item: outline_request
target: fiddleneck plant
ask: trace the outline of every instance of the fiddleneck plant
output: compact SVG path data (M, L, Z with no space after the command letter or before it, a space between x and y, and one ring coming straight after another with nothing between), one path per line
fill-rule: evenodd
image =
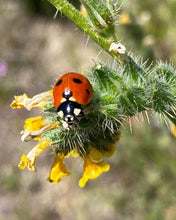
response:
M149 112L156 112L168 119L172 122L172 127L176 125L176 72L174 68L163 62L157 62L155 66L146 67L145 62L139 62L130 56L126 50L125 46L118 42L115 32L119 8L118 1L112 0L101 0L97 1L91 0L81 0L82 5L86 8L86 16L82 14L66 0L47 0L52 4L79 27L105 51L107 52L117 61L116 66L112 67L102 62L96 62L89 72L88 77L93 87L94 93L91 102L83 108L85 115L80 121L79 126L68 130L63 128L61 124L57 119L57 112L53 105L52 98L52 91L48 91L37 95L30 99L26 94L20 96L16 96L11 105L12 108L20 108L24 107L29 110L35 107L40 107L43 111L43 116L27 119L22 134L22 141L28 141L34 139L41 141L26 155L23 155L19 164L19 168L23 169L27 166L31 170L35 170L35 164L36 158L47 146L52 146L56 154L51 171L47 181L56 183L60 181L62 177L69 174L64 163L64 158L71 156L82 157L84 164L84 171L79 183L80 187L83 187L89 179L97 178L101 173L110 170L109 164L103 162L102 158L111 156L114 152L116 143L119 139L121 130L122 123L132 117L136 117L139 113L145 113L147 117Z

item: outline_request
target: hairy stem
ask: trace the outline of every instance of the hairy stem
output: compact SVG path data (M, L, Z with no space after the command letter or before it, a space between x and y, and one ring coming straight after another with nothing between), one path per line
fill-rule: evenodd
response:
M115 51L109 51L109 49L112 43L116 41L115 40L114 38L106 38L102 36L94 29L93 28L86 17L85 17L77 10L66 0L48 0L54 7L60 11L71 20L80 28L85 32L86 32L89 37L93 39L96 43L111 55L114 57L119 58L119 54L114 52Z

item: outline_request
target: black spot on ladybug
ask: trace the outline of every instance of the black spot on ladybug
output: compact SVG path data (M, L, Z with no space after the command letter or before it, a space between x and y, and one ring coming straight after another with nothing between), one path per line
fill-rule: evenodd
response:
M59 86L62 82L63 80L62 79L60 80L56 83L56 86Z
M77 78L73 78L73 82L80 84L83 82L81 80Z
M86 91L88 94L89 96L90 94L90 92L87 88Z

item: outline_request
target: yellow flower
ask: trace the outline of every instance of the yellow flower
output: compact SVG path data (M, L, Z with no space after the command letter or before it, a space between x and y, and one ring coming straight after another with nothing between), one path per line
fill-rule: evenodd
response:
M130 24L131 22L131 18L130 20L129 14L125 13L122 13L118 20L120 23L121 24Z
M23 95L19 96L15 96L14 95L15 99L11 104L10 106L13 108L23 108L24 106L24 102L28 102L28 101L30 98L24 93Z
M44 120L41 116L37 116L39 117L31 118L26 119L24 127L25 130L34 131L38 130L45 126L45 124L46 124Z
M107 143L106 146L106 150L102 151L97 150L97 149L92 146L89 146L90 150L89 155L93 161L98 161L102 160L102 157L108 157L112 156L115 150L115 144L111 143Z
M36 159L44 149L51 145L52 145L56 152L60 151L55 157L53 164L51 168L50 174L47 180L53 183L57 183L61 181L62 177L70 175L64 163L64 159L71 156L74 157L81 157L84 161L84 170L83 175L79 182L79 187L84 187L86 183L89 179L95 179L104 172L106 172L110 169L110 165L102 161L102 157L110 157L114 152L115 148L115 144L111 143L103 138L103 142L100 137L100 141L99 139L98 142L100 149L97 149L96 143L89 146L88 147L83 154L80 150L81 145L81 149L87 146L83 146L84 140L82 131L79 131L75 138L73 132L67 131L59 127L61 123L57 119L58 116L57 111L53 106L52 102L52 90L42 93L30 98L25 94L19 96L15 96L15 100L12 102L11 107L14 108L26 108L28 111L36 107L42 108L44 112L44 117L40 116L26 119L24 129L21 133L22 134L21 139L23 141L29 141L33 139L41 141L26 155L22 155L20 163L18 165L19 169L24 169L27 167L29 170L36 171L35 165ZM113 137L114 142L117 137ZM87 145L87 140L84 144ZM79 141L76 140L78 137Z
M94 179L96 178L104 172L105 172L109 171L110 167L110 165L102 161L98 162L96 162L92 161L89 155L87 155L86 157L85 155L84 162L84 172L82 177L79 182L79 186L82 187L84 187L86 183L89 179Z
M43 139L45 140L43 140L36 145L27 155L28 156L24 155L21 158L21 160L18 166L20 169L24 169L27 166L29 170L31 170L36 171L35 166L36 159L42 151L50 145L50 141Z
M175 138L176 136L176 125L175 125L172 123L170 127L171 133L172 133Z
M71 174L68 172L64 163L64 155L62 154L58 154L60 155L56 155L56 156L51 169L50 174L47 180L50 182L54 183L58 183L60 180L61 182L61 180L63 176L67 176Z
M24 94L20 96L15 96L15 100L12 102L10 106L13 108L21 108L25 107L27 110L31 110L32 108L37 107L42 108L46 103L47 102L43 100L53 97L52 96L52 90L49 90L49 91L41 93L37 95L32 98L30 98L25 94Z
M115 144L111 143L109 143L106 145L107 149L108 150L104 151L103 156L108 157L110 157L114 154L115 150Z
M25 130L21 132L22 135L21 140L24 141L29 141L33 139L34 138L36 140L40 140L40 136L47 131L55 128L58 127L58 122L53 123L51 124L47 124L41 116L33 118L28 118L25 122L24 128Z
M70 152L64 157L71 157L69 156L75 157L79 157L80 155L75 147L71 152Z

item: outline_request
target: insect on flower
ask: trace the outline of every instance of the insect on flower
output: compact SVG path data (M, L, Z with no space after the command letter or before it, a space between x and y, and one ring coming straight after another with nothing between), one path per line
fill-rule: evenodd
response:
M55 84L53 90L53 103L55 108L57 108L58 116L58 120L62 122L64 128L68 128L69 129L77 126L81 118L84 114L84 113L82 109L82 105L88 105L92 97L93 93L92 87L88 79L84 76L80 74L73 72L69 72L60 77Z
M42 152L51 145L56 155L48 178L48 182L57 183L61 181L62 177L70 175L64 163L64 159L71 157L80 157L83 161L83 174L78 186L83 187L89 179L95 179L104 172L106 172L110 169L110 165L104 162L102 158L112 156L115 150L115 142L120 138L119 121L115 117L118 113L115 111L109 111L115 114L113 117L104 114L109 112L107 108L109 106L104 99L104 96L100 97L99 94L102 91L106 93L106 98L108 90L111 98L111 88L117 88L115 87L106 87L107 80L100 82L102 76L104 76L101 68L99 68L94 71L94 75L93 87L87 78L79 73L71 72L65 74L57 80L52 90L47 91L36 95L30 99L26 94L15 96L15 100L11 104L11 108L26 108L27 110L31 110L36 107L42 109L42 116L25 119L24 129L21 133L21 141L27 141L34 140L39 141L33 149L27 154L22 156L18 167L23 170L26 166L29 170L36 171L35 165L36 159ZM110 108L112 108L112 100L109 99L109 95L107 96L108 102L111 102ZM114 98L115 102L116 93L114 93ZM107 70L105 74L109 73Z

